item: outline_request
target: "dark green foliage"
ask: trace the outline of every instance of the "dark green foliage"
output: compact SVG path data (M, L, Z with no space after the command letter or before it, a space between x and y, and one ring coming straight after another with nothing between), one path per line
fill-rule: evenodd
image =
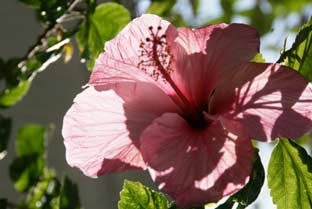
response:
M0 156L2 152L6 150L8 143L11 130L12 126L12 122L10 118L6 118L1 115L0 116ZM0 161L2 159L1 155L0 157Z
M77 185L72 182L67 176L66 176L63 177L62 186L60 192L60 198L59 209L80 209L80 203L78 189Z
M66 12L69 5L71 4L72 0L23 0L18 0L32 7L36 10L38 19L43 22L49 24L56 22L56 20Z
M8 206L7 201L6 199L0 199L0 209L7 209L7 204Z
M307 153L304 148L300 146L293 141L288 139L280 139L278 143L274 149L270 159L268 170L268 184L271 191L271 195L273 199L273 202L277 205L277 209L287 209L291 208L302 209L312 209L312 159Z
M45 155L47 130L43 127L38 125L27 125L20 128L16 140L16 150L17 156L14 160L10 167L10 176L14 184L15 188L19 191L28 191L31 186L35 185L39 178L42 174L45 166Z

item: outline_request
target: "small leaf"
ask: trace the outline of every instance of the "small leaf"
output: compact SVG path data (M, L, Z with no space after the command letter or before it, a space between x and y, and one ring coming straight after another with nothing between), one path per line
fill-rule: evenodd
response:
M303 76L310 81L312 81L312 18L310 18L309 22L303 26L297 35L295 41L290 49L282 53L282 54L277 62L284 62L285 65L294 69L300 72Z
M9 168L10 170L10 176L14 184L15 189L19 191L27 191L31 188L30 187L36 184L43 172L45 165L45 161L43 157L44 156L32 155L28 155L30 156L26 156L15 158Z
M172 8L176 3L176 0L161 0L163 1L157 0L159 1L153 1L146 12L147 13L155 14L159 16L167 16Z
M265 60L262 54L261 53L257 53L251 60L251 62L261 63L265 63Z
M124 184L123 189L120 194L120 200L118 204L118 208L121 209L167 209L169 205L169 204L166 198L163 194L156 192L138 182L133 182L125 180Z
M72 44L70 43L69 43L65 45L64 46L63 50L64 54L64 63L68 63L71 59L73 55L74 49Z
M12 126L12 122L10 118L6 118L1 115L0 116L0 160L1 160L5 157L6 153L6 151L5 151L7 147L10 134Z
M87 20L83 23L80 30L76 35L77 41L83 58L88 60L88 67L91 71L96 59L99 55L104 50L104 46L105 42L113 38L130 20L130 14L128 10L122 6L118 4L114 3L104 3L97 6L94 13L89 16Z
M25 201L24 200L22 204L26 206L20 208L39 209L60 209L59 206L59 198L60 184L58 180L56 179L55 172L52 170L45 169L43 174L39 181L36 185L32 187Z
M273 151L269 162L268 173L268 183L273 201L277 206L277 209L288 209L292 208L297 209L312 209L312 159L303 148L294 142L290 140L285 139L281 139L276 146Z
M45 151L46 137L46 128L42 126L33 124L29 124L24 126L19 129L18 134L16 140L16 151L18 156L21 157L31 155L43 155Z
M60 195L60 205L59 209L79 209L81 208L80 203L78 189L77 185L72 182L67 176L64 176L63 178Z
M8 107L13 105L15 104L22 99L24 95L28 92L31 82L27 80L22 80L18 85L4 90L0 95L0 106Z
M265 177L265 173L259 154L258 155L259 150L255 148L254 155L253 168L250 177L249 182L245 185L246 186L233 195L224 203L216 208L217 209L229 209L233 207L235 203L238 203L237 209L245 209L245 208L256 200L260 192L264 182Z

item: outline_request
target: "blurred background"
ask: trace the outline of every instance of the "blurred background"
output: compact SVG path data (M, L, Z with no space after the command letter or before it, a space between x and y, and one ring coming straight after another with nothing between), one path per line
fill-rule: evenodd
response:
M17 202L27 195L16 190L9 174L9 168L16 156L15 151L15 141L19 128L28 123L38 124L48 127L49 133L47 157L47 166L54 169L58 178L67 173L72 181L78 183L79 195L82 206L86 209L117 209L117 204L124 179L139 180L144 184L155 188L147 173L131 171L117 174L109 174L96 179L92 179L85 176L78 170L69 167L65 160L65 150L61 134L62 120L65 113L71 105L75 95L82 90L82 86L87 83L90 72L87 66L92 65L92 56L97 56L98 52L93 52L89 48L89 55L87 55L83 44L75 42L74 36L70 35L65 38L65 28L59 42L69 40L59 48L60 57L51 49L54 54L39 64L39 66L46 65L40 70L28 63L25 65L35 68L25 77L32 80L30 88L25 96L18 99L14 102L0 104L8 107L1 109L2 117L9 117L13 120L9 139L5 150L6 156L0 157L0 198L8 198L10 202ZM132 18L145 12L154 13L164 17L177 26L199 27L210 24L222 22L229 23L236 22L250 24L257 28L261 35L261 53L267 62L276 62L282 50L291 46L300 27L306 22L312 14L312 2L308 0L298 0L294 1L284 0L178 0L159 1L139 0L115 1L129 9ZM0 41L1 45L0 56L2 63L7 63L14 58L25 60L30 48L40 40L40 35L45 33L46 29L53 23L53 15L47 19L47 15L41 7L34 6L37 1L25 0L2 0L0 10ZM275 209L265 184L258 199L249 209ZM259 144L263 163L266 168L273 145ZM74 30L77 24L64 22L64 26ZM2 89L11 88L15 84L5 84L2 80L1 85ZM106 1L97 1L98 5ZM79 2L84 9L85 4ZM81 19L77 18L78 24Z

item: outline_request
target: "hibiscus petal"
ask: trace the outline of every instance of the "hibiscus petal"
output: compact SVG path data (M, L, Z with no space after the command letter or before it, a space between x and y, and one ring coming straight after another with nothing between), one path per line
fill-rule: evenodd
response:
M175 111L175 107L171 100L159 89L152 85L144 83L121 83L111 86L112 90L105 91L98 85L97 90L93 87L89 87L76 97L72 106L64 117L63 128L62 132L66 149L66 159L70 165L81 169L85 175L95 177L104 173L121 171L128 168L139 169L145 169L145 164L139 150L139 137L142 131L151 123L153 119L165 112Z
M147 57L142 57L140 45L145 42L146 38L151 38L149 27L153 27L153 31L156 33L157 28L161 26L161 33L166 34L168 40L175 38L177 35L176 28L168 22L155 15L146 14L133 20L113 39L105 43L105 52L100 55L96 62L90 78L89 83L94 85L98 84L119 82L124 81L133 81L131 80L153 82L161 87L166 88L164 84L160 82L156 82L139 67L138 68L140 61L148 59ZM153 68L146 71L153 71L154 66L148 66L145 68Z
M231 194L240 189L245 185L248 180L252 167L253 153L253 149L250 142L247 138L239 138L228 132L218 123L214 123L204 130L196 130L191 128L186 121L177 114L171 113L165 113L154 121L142 134L141 139L141 151L144 159L147 163L153 180L160 185L161 189L173 197L179 206L194 206L216 201L227 195Z
M225 126L234 132L236 128L232 125L233 121L239 121L247 129L250 136L255 139L263 141L268 141L276 139L278 137L285 137L295 139L312 129L312 89L311 84L306 81L299 73L289 68L276 64L248 63L243 63L236 72L227 76L224 83L217 87L215 93L213 100L213 112L220 114L224 114L222 120ZM224 107L231 107L228 110Z
M183 92L190 98L190 101L195 101L198 106L206 105L208 97L209 97L216 83L223 79L223 76L233 70L233 67L244 61L248 61L259 51L259 35L255 29L247 25L239 24L217 24L198 29L182 28L178 29L179 36L172 45L171 50L175 60L174 72L173 76L175 81Z

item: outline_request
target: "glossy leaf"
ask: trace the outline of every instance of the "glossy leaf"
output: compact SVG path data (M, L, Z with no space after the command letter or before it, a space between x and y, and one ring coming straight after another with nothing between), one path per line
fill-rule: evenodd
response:
M1 115L0 116L0 160L4 158L6 154L6 150L8 143L12 126L12 122L10 118L6 118Z
M237 203L237 209L244 209L256 200L260 192L264 182L265 176L265 172L260 157L258 153L258 149L255 149L254 154L253 168L248 182L245 187L230 197L228 199L226 202L216 208L217 209L230 209L235 205L233 204Z
M103 3L96 7L94 14L91 14L88 18L82 25L80 30L77 34L77 39L80 50L83 58L88 60L88 68L91 70L94 64L95 60L104 49L105 42L113 38L130 20L130 14L128 10L122 6L118 4L114 3Z
M59 207L59 209L79 209L81 208L80 203L78 189L77 185L72 182L67 176L64 176L62 183L60 194Z
M290 140L286 139L281 139L276 146L273 151L269 162L268 173L268 183L273 201L277 206L277 209L288 209L292 208L299 209L312 209L312 159L303 148L294 142Z
M169 205L169 204L166 198L163 194L156 192L138 182L133 182L125 180L124 184L123 189L120 194L120 200L118 204L118 208L121 209L154 209L167 209Z
M311 18L308 23L303 26L299 32L296 38L294 43L290 49L282 53L281 57L279 58L278 62L284 62L285 65L294 69L298 71L310 81L312 81L312 18Z

